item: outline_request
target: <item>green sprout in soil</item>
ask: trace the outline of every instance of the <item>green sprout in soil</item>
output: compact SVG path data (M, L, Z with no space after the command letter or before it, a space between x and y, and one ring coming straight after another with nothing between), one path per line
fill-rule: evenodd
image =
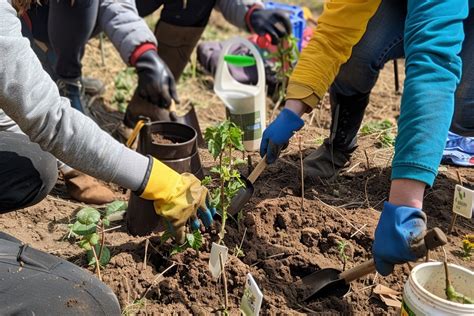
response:
M345 271L346 265L348 258L347 254L346 253L346 249L348 245L348 244L346 241L342 240L337 243L337 247L338 253L340 258L343 263L343 271Z
M203 237L200 231L198 229L191 232L193 233L188 233L186 234L184 243L180 245L174 245L169 254L171 256L182 252L189 248L191 248L197 251L202 247L203 243ZM169 238L170 240L172 236L168 231L161 236L161 245L163 245Z
M219 243L221 243L225 235L225 228L227 217L227 211L232 199L241 188L245 187L245 183L241 180L239 171L235 167L246 162L242 161L244 160L231 157L234 150L244 151L242 140L243 131L233 123L227 120L216 126L207 128L205 132L205 139L208 144L208 149L215 160L218 159L219 164L211 169L211 173L218 176L219 186L210 191L211 203L218 211L222 218L221 230L219 234ZM209 185L212 181L210 177L206 177L202 185Z
M74 235L79 238L78 245L85 250L86 249L88 265L95 268L99 279L101 279L100 269L109 263L111 256L110 251L105 245L106 237L104 229L110 225L110 216L118 212L126 210L127 206L127 203L123 201L114 201L106 206L103 212L91 207L82 208L77 214L75 223L69 225L70 231L70 235Z
M474 234L467 234L462 241L462 246L461 251L462 249L462 253L461 255L464 260L471 260L472 255L474 252Z
M366 135L376 135L378 146L386 148L389 147L393 147L395 143L395 137L392 131L396 127L388 120L386 119L382 121L371 121L364 125L361 129L361 135L365 136Z

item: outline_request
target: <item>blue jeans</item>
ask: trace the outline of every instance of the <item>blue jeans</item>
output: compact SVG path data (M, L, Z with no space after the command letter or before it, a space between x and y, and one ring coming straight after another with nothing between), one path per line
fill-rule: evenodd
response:
M82 76L82 65L81 61L84 54L86 42L94 35L98 33L97 21L99 6L99 0L75 0L73 7L69 1L53 1L40 5L34 4L21 18L23 35L29 39L32 47L46 70L55 81L57 78L76 79ZM39 45L37 41L42 42Z
M342 66L338 75L331 88L331 93L336 93L345 96L349 96L370 93L378 78L380 71L388 61L404 57L404 39L405 21L407 13L407 5L405 1L389 0L383 0L376 14L369 22L366 33L358 44L354 47L351 58ZM463 62L461 81L457 88L455 96L455 108L450 130L462 136L474 136L474 13L472 12L464 22L465 38L460 56Z
M473 74L473 37L474 17L469 15L469 5L467 0L436 1L426 0L408 0L404 3L394 0L382 0L380 7L368 25L366 34L354 48L350 60L342 67L331 89L332 93L338 96L350 97L370 93L384 64L391 59L405 57L406 61L406 77L402 99L394 157L392 164L392 179L410 179L432 185L441 159L451 121L454 116L454 122L450 128L458 133L466 135L467 131L472 131L472 116L467 113L472 105L474 91L469 89Z

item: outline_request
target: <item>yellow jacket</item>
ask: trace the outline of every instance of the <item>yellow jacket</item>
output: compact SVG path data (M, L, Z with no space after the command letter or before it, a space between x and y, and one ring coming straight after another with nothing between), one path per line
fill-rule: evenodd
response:
M297 99L314 108L318 103L334 80L340 68L351 56L352 49L360 40L365 32L369 20L374 15L382 0L329 0L324 6L323 12L318 20L318 24L308 45L303 51L292 75L287 90L287 99Z

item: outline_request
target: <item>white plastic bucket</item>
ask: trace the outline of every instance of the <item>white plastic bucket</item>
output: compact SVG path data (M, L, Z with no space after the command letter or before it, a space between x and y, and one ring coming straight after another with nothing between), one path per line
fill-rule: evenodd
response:
M229 119L242 129L244 133L243 140L244 147L248 151L255 151L259 150L260 145L263 132L266 126L265 82L265 71L263 61L258 51L250 41L240 37L235 37L225 42L219 60L216 72L214 87L215 92L223 102L228 110ZM243 45L249 49L256 61L256 65L258 73L258 81L256 85L248 85L240 83L233 78L229 71L227 63L224 59L225 55L229 54L231 49L238 45Z
M443 262L431 262L418 265L412 271L405 285L403 293L403 299L401 311L401 316L415 316L428 315L432 316L445 315L454 315L458 316L465 315L474 316L474 304L462 304L446 300L445 289L445 275ZM451 282L456 291L470 297L474 297L474 272L460 266L452 264L448 264Z

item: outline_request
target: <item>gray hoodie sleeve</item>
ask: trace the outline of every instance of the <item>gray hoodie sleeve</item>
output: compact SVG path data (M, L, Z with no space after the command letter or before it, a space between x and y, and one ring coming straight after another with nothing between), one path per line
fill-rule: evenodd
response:
M38 143L42 149L49 152L72 167L108 182L114 182L125 187L135 190L139 188L147 170L149 159L123 146L102 130L89 118L71 107L68 100L60 97L56 86L49 76L43 69L38 59L30 47L29 41L21 36L21 25L16 12L7 0L0 0L0 108L17 123L23 132L28 135L31 141Z
M223 15L227 21L238 27L242 29L247 30L247 28L245 20L245 16L248 10L248 8L256 4L264 6L262 1L258 0L217 0L216 7Z
M152 43L157 46L156 38L146 23L144 19L139 16L136 7L134 0L101 0L99 10L99 22L100 28L104 31L120 54L122 59L125 63L130 64L130 57L137 47L145 43Z

